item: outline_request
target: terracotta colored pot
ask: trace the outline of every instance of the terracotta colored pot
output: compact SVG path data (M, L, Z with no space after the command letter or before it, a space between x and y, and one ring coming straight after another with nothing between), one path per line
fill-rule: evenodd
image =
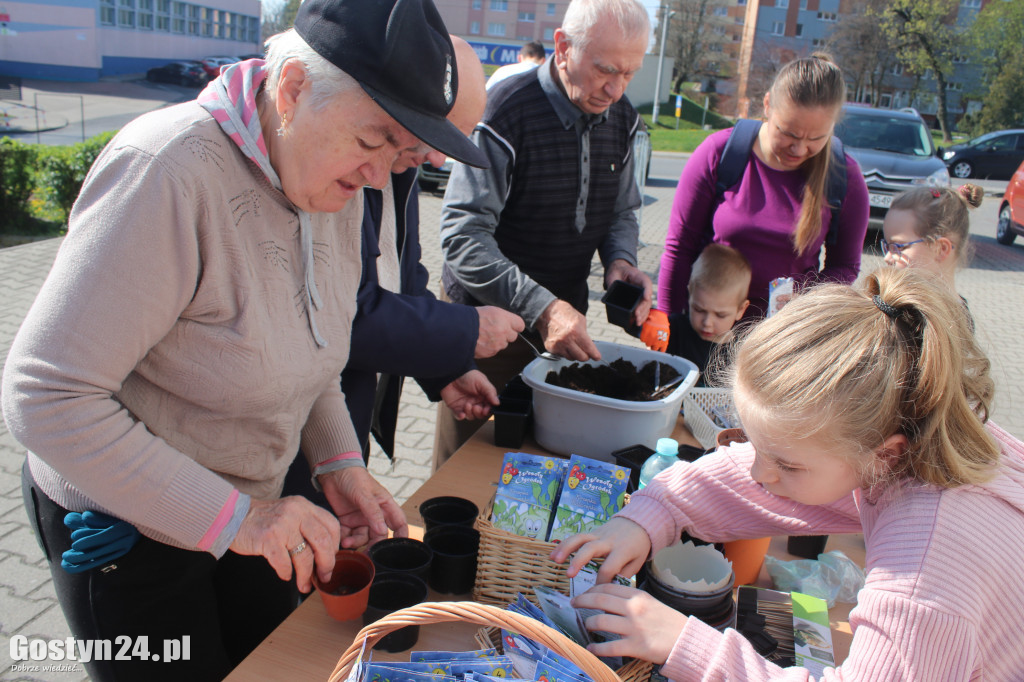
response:
M771 541L770 537L738 540L724 543L723 552L728 560L732 562L736 585L751 585L755 583L758 577Z
M375 572L373 563L367 555L353 550L340 550L336 553L335 566L331 579L323 584L315 574L313 578L313 583L320 595L328 614L336 620L343 621L359 618L366 610L370 588Z
M716 445L720 447L722 446L726 446L734 442L741 443L747 442L747 438L742 428L731 428L729 429L725 429L719 432L716 437Z

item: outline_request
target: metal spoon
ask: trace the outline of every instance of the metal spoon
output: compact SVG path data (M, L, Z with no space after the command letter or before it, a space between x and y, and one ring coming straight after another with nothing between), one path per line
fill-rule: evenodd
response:
M547 351L541 351L521 333L518 333L519 337L529 346L534 353L536 357L551 361L558 361L566 359L562 357Z

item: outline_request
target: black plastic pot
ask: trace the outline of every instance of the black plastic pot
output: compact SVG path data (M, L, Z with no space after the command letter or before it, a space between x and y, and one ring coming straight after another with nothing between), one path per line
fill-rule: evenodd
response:
M684 614L693 616L718 629L723 629L731 623L735 604L732 597L733 579L722 588L710 593L700 593L681 591L661 581L649 567L640 589L647 592L663 603Z
M426 584L416 576L408 573L382 573L375 578L370 588L368 606L363 615L363 624L367 625L395 611L413 606L426 600L428 592ZM413 647L418 640L419 625L402 627L390 633L381 639L373 648L393 653L407 650Z
M471 501L463 498L452 496L442 496L429 499L420 504L419 512L424 524L424 528L428 532L437 527L447 525L454 525L472 527L479 513L478 507Z
M499 405L492 410L494 417L494 444L501 447L520 448L529 430L529 424L532 413L532 400L528 400L501 396Z
M627 492L633 493L638 488L640 472L643 465L649 457L656 451L643 444L638 444L629 447L614 451L611 454L616 464L630 470L630 475L629 482L627 486Z
M787 551L791 554L802 558L811 559L817 559L819 554L824 553L828 538L828 535L818 535L814 536L792 536L787 539Z
M632 334L637 330L637 326L632 322L633 314L643 299L643 289L639 287L621 280L615 280L601 298L606 307L607 322L622 327Z
M416 576L425 583L428 581L432 556L431 550L421 541L409 538L392 538L378 541L368 550L368 554L375 566L378 574L391 573L408 573Z
M510 398L524 400L532 400L533 389L524 382L521 375L517 375L507 382L499 394L499 398Z
M429 583L431 589L444 594L467 594L475 584L480 535L478 531L470 527L449 525L436 527L426 533L424 540L433 553Z

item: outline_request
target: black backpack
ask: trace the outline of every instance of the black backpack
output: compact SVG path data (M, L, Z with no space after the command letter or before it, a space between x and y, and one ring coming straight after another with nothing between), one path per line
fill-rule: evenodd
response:
M753 145L761 126L761 121L740 118L731 132L724 148L718 165L717 174L715 208L720 204L725 191L736 185L741 179L750 157ZM830 219L825 244L835 245L838 234L838 218L847 190L847 166L842 142L836 137L832 137L832 161L826 187L826 200L830 210ZM709 237L714 230L709 219L708 224Z

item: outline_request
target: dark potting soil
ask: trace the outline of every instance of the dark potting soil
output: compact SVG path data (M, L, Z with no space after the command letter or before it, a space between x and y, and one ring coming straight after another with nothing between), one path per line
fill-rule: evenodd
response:
M662 386L680 377L680 372L670 365L655 361L649 361L638 370L635 364L627 360L620 358L610 363L597 365L576 363L563 367L558 371L549 371L545 379L546 383L582 392L620 400L643 402L658 400L675 390L677 384L655 390L656 365L661 365L657 370L658 385Z

